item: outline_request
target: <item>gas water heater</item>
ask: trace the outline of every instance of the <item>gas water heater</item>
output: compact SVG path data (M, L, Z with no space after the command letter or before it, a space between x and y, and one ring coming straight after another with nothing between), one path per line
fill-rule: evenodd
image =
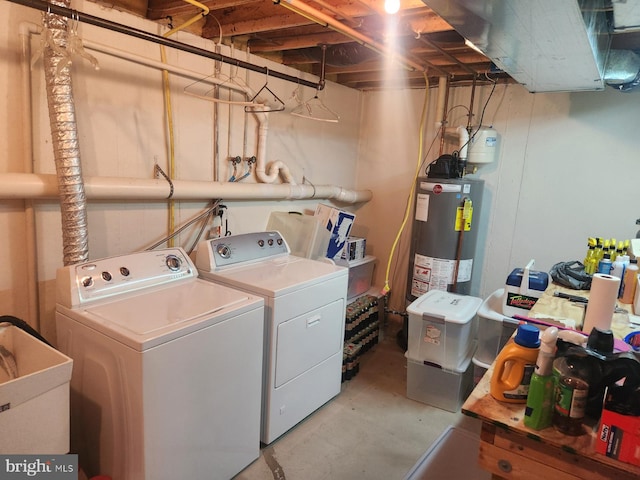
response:
M478 233L479 216L483 193L484 181L480 179L463 178L434 178L430 176L417 178L414 206L414 216L408 273L406 299L408 304L430 290L444 290L469 295Z

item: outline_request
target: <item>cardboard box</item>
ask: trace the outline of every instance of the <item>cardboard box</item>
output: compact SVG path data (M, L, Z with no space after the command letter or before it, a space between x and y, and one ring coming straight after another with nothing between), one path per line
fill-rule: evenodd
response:
M348 212L323 204L318 204L315 214L320 220L322 225L332 234L328 244L326 257L330 259L340 259L346 242L355 219L355 214Z
M634 416L623 415L610 411L605 408L602 413L598 435L596 442L596 451L602 454L620 461L631 464L640 466L640 417Z
M349 236L346 241L343 251L342 250L341 259L349 261L360 260L365 258L366 244L366 238L355 237Z
M69 452L70 418L69 412L70 384L73 363L71 359L17 327L9 326L0 328L0 345L13 354L17 366L18 376L12 379L4 372L0 384L0 431L5 433L0 437L0 451L4 454L65 454Z

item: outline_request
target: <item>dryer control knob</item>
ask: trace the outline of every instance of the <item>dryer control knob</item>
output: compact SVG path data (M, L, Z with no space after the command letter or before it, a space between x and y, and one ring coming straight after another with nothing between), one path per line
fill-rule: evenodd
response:
M228 259L231 255L231 250L229 246L225 244L219 244L216 249L217 253L223 258Z
M181 261L177 256L173 255L168 255L166 258L166 264L170 270L174 271L178 271L181 267Z

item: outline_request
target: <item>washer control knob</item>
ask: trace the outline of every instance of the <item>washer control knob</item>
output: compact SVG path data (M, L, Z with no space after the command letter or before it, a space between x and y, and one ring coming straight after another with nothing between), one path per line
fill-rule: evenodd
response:
M130 275L130 272L128 268L126 267L120 267L120 269L119 270L122 276L126 277Z
M86 276L81 279L82 286L86 288L91 287L93 284L93 278L90 276Z
M278 238L277 240L277 244L280 245L282 245L283 241L282 238Z
M180 270L182 261L177 256L172 254L173 255L168 255L166 258L166 264L170 270L175 271L176 271Z
M263 239L259 239L258 242L257 242L260 247L264 247L265 242L264 241Z
M112 280L112 274L107 271L103 271L101 275L103 279L104 280L108 282Z
M231 250L229 246L225 244L219 244L216 249L217 253L223 258L228 259L231 255Z
M270 245L268 246L272 246L273 244L273 239L271 238L269 238L267 242Z

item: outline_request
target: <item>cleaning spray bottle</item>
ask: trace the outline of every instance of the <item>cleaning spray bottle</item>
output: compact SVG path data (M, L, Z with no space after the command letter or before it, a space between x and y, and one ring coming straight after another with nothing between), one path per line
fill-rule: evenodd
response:
M510 403L526 403L531 377L534 371L540 344L539 336L540 332L537 327L527 324L521 324L518 328L513 341L506 344L496 358L493 372L490 383L490 394L497 400Z
M524 417L524 425L535 430L541 430L551 426L554 402L554 390L553 363L555 356L558 331L557 327L549 327L541 334L541 343L534 372L531 378Z

